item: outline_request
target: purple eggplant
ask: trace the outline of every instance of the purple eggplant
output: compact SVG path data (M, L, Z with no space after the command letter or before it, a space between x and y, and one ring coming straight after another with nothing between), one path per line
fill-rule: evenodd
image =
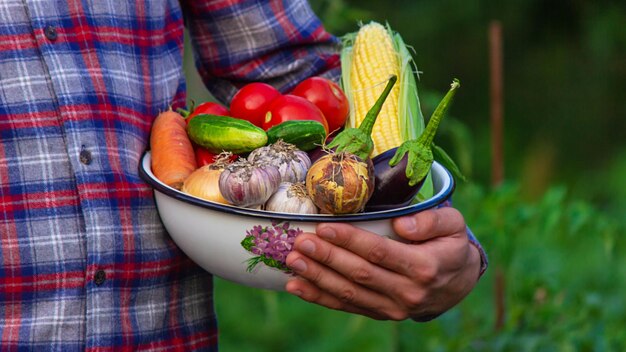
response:
M406 175L406 168L408 164L408 154L405 154L399 162L394 166L390 166L389 163L394 156L398 148L394 148L386 151L371 159L374 165L375 175L374 190L372 195L365 208L366 212L386 210L405 206L409 205L424 183L425 178L413 185L409 185L409 179Z
M312 164L320 158L325 155L328 154L329 150L326 146L318 146L308 151L307 152ZM331 142L334 137L335 136L328 136L325 141L325 145L326 145ZM330 149L333 150L335 149Z
M451 85L450 89L434 111L425 129L417 139L406 141L399 147L388 150L372 159L375 170L375 182L373 194L365 208L366 211L376 211L396 208L408 205L420 189L431 168L434 159L432 150L433 140L440 122L460 85L456 78Z

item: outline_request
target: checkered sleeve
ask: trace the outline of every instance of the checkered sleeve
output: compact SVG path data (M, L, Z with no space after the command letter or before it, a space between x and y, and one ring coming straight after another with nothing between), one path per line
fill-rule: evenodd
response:
M479 273L479 278L483 275L486 270L488 266L488 258L486 252L469 227L466 227L467 236L468 236L469 243L475 247L476 247L479 252L481 260L480 270Z
M321 22L305 0L285 1L272 1L229 1L201 2L189 1L183 2L186 24L192 40L197 68L205 84L211 93L223 102L227 103L239 87L253 81L263 81L273 85L282 91L288 91L304 78L315 75L327 75L338 78L340 70L339 40L325 30Z

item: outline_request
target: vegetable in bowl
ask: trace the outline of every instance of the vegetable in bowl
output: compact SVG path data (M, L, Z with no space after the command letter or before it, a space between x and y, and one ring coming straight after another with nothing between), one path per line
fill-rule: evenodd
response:
M373 158L375 181L373 194L366 206L369 211L389 209L407 205L411 203L424 183L434 160L432 150L433 140L440 122L460 85L458 80L454 79L449 90L433 113L426 128L417 139L404 142L400 147L390 149L383 153Z

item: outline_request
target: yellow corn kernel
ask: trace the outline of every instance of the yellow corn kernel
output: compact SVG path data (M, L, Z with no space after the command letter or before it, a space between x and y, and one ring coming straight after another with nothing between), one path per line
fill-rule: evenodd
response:
M391 74L400 77L400 62L391 37L386 28L378 23L372 22L361 27L358 32L354 41L352 66L350 72L350 82L353 96L356 127L360 124L383 90ZM374 149L371 156L375 156L389 149L399 146L403 141L399 128L398 109L398 101L400 85L396 84L392 89L383 106L372 131L372 139L374 143Z

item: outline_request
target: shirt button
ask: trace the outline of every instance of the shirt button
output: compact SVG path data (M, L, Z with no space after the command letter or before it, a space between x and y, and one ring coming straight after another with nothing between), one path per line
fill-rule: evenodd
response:
M44 33L47 39L51 40L49 41L54 41L57 39L58 35L56 28L52 26L46 26L44 30Z
M97 286L99 286L103 284L105 282L106 278L106 274L104 270L97 270L94 276L94 281Z
M79 156L80 162L86 165L89 165L92 161L92 155L90 151L86 149L85 145L81 146L81 150Z

